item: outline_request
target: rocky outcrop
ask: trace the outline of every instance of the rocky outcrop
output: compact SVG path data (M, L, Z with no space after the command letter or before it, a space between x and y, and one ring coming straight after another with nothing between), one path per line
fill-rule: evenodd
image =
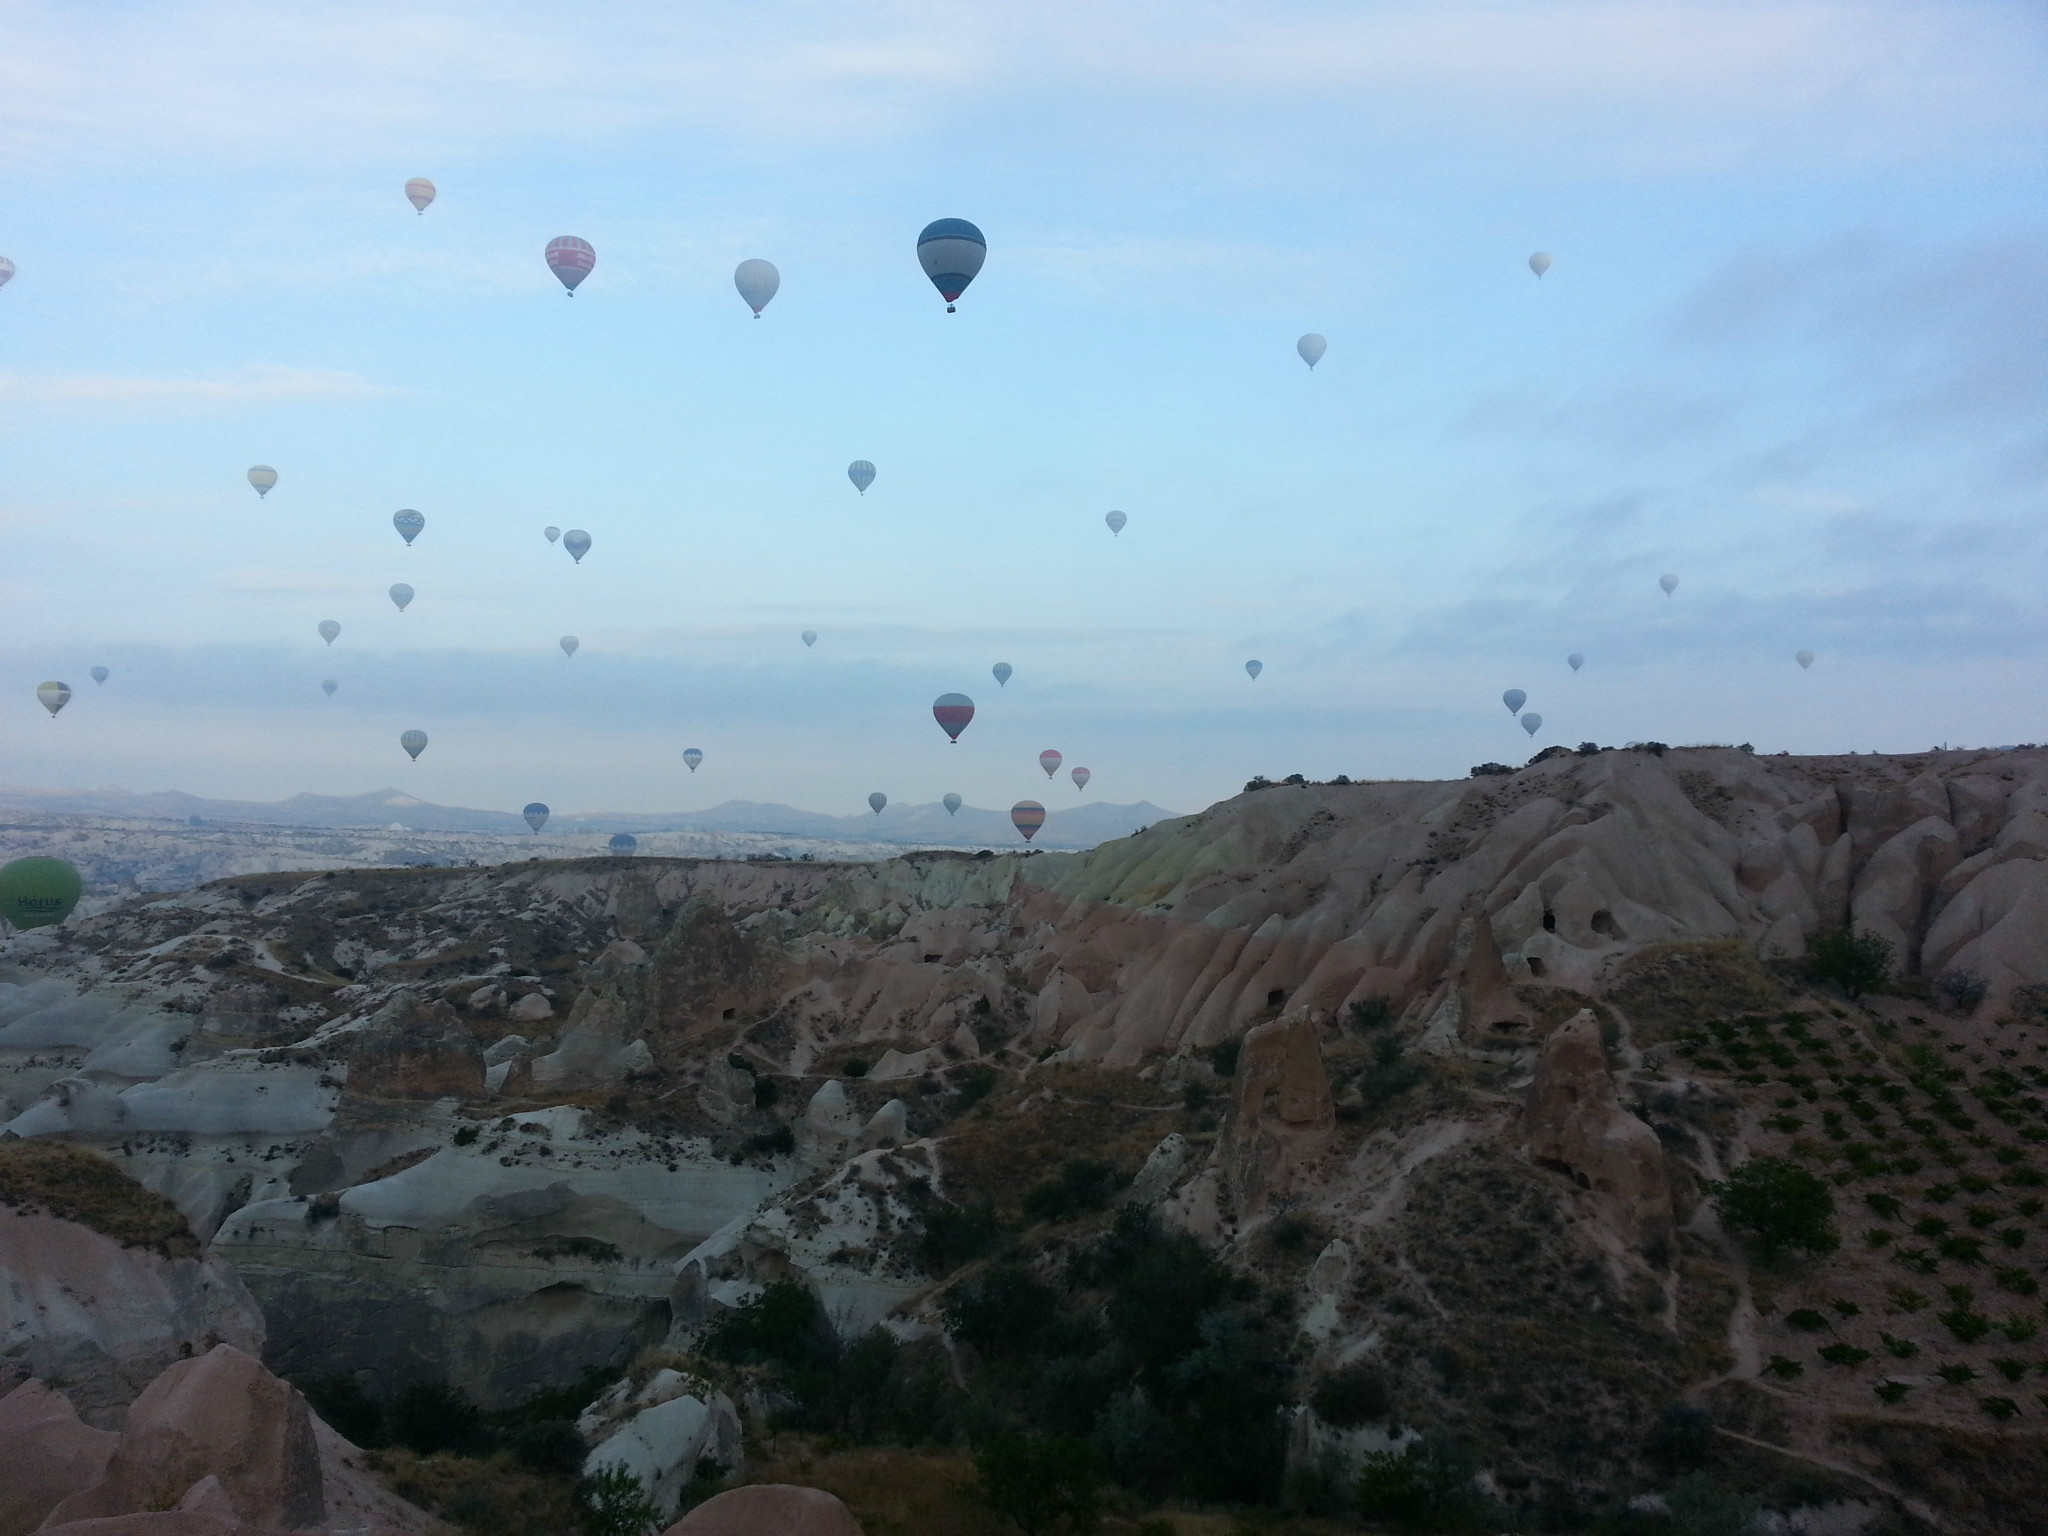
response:
M472 1099L483 1094L485 1065L482 1051L452 1007L442 1002L424 1002L410 991L400 991L355 1035L348 1056L348 1091L352 1097L431 1101L444 1098Z
M841 1500L820 1490L784 1484L762 1484L729 1490L706 1501L665 1532L663 1536L862 1536L862 1528Z
M1667 1242L1671 1235L1671 1200L1663 1149L1651 1127L1622 1106L1606 1060L1599 1022L1591 1010L1582 1010L1544 1041L1524 1110L1523 1125L1529 1156L1540 1165L1566 1174L1597 1197L1617 1236L1635 1248Z
M31 1377L0 1398L0 1478L0 1536L23 1536L35 1530L60 1500L98 1481L119 1438L115 1433L86 1426L69 1399Z
M1335 1123L1334 1106L1313 1015L1298 1013L1258 1025L1245 1035L1236 1061L1233 1099L1220 1154L1224 1177L1236 1212L1241 1219L1260 1214L1270 1191L1289 1187L1301 1168L1323 1153Z
M583 1465L584 1476L593 1476L607 1468L621 1468L634 1475L661 1519L672 1519L699 1468L715 1466L731 1472L743 1463L741 1422L731 1401L714 1387L667 1368L639 1380L622 1380L591 1404L578 1419L577 1429L594 1447Z

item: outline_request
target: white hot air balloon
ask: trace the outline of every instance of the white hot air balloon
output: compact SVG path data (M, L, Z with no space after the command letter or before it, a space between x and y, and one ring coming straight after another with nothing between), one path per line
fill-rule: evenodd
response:
M53 719L64 707L72 697L72 690L69 685L59 681L47 681L37 686L36 696Z
M1679 584L1680 578L1675 574L1666 573L1659 578L1659 585L1667 596L1672 595Z
M1802 669L1809 669L1816 658L1816 653L1809 649L1802 649L1795 653L1795 659Z
M338 682L333 679L324 679L320 685L322 691L331 699L338 689Z
M1315 333L1306 333L1297 340L1297 352L1312 371L1327 351L1327 341L1322 335Z
M272 467L260 464L251 467L247 472L248 483L258 492L260 498L267 497L268 492L278 482L278 472Z
M402 582L393 584L389 590L389 596L402 614L415 597L415 591L410 585Z
M563 635L558 643L566 657L573 657L580 645L578 637L571 635Z
M878 817L888 802L888 797L883 793L878 791L870 794L867 798L867 802Z
M434 183L426 178L417 177L407 180L404 191L407 199L419 214L423 215L427 207L436 199L436 189Z
M1128 519L1124 511L1112 510L1105 515L1105 522L1114 536L1119 535L1127 524Z
M591 547L591 536L581 529L571 529L562 534L562 547L570 553L574 562L580 565L581 560Z
M1550 254L1543 252L1538 252L1531 255L1528 259L1528 267L1540 280L1553 265L1553 260Z
M765 259L753 258L742 261L735 270L734 281L739 294L752 310L755 319L779 291L780 275L776 267Z
M954 792L948 792L941 799L949 815L955 815L964 802L962 796Z
M330 619L320 621L317 627L318 632L327 645L331 646L341 631L341 627L338 622Z
M701 750L693 747L684 751L682 756L689 771L694 773L703 760L704 754Z
M1567 658L1567 662L1570 668L1575 672L1579 671L1583 666L1585 659L1582 653L1571 653Z
M89 669L89 674L96 684L104 684L110 675L110 670L104 666L94 666Z
M818 637L816 631L807 629L801 633L801 639L806 648L814 647Z
M1533 712L1522 714L1519 721L1527 734L1533 737L1541 727L1543 722L1540 714Z
M415 762L428 745L428 738L425 732L416 729L412 729L401 733L400 745Z
M1263 670L1263 661L1254 659L1247 661L1244 665L1244 669L1250 678L1256 681Z
M1505 691L1502 697L1503 702L1511 714L1518 713L1527 698L1525 691L1514 688Z
M561 536L561 531L558 526L550 525L543 529L544 536L551 544L556 542Z

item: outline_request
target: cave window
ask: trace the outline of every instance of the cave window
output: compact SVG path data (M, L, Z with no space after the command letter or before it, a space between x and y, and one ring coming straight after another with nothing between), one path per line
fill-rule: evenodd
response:
M1286 994L1284 989L1276 989L1269 990L1266 1000L1267 1006L1277 1008L1284 1004Z
M723 1010L722 1017L723 1021L733 1021L736 1017L736 1008L728 1008Z
M1525 962L1531 976L1540 979L1545 975L1546 969L1544 962L1539 957L1527 956Z
M1620 931L1610 911L1603 909L1593 913L1588 924L1594 932L1608 938L1620 938Z
M1557 926L1555 913L1546 907L1542 915L1542 928L1547 932L1554 932Z

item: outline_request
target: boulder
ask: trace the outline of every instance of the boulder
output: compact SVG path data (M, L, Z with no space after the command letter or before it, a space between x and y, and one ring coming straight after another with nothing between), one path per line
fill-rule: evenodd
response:
M1662 1147L1653 1129L1622 1106L1606 1062L1599 1022L1591 1011L1583 1009L1544 1041L1525 1107L1524 1130L1530 1157L1539 1164L1567 1174L1581 1187L1599 1196L1615 1233L1633 1247L1668 1240L1671 1232L1671 1200Z
M25 1536L36 1529L58 1501L99 1480L119 1436L84 1424L67 1398L32 1377L0 1399L0 1536Z
M552 1053L532 1059L531 1068L535 1087L556 1090L603 1088L617 1084L630 1073L647 1071L654 1065L650 1049L639 1038L628 1007L613 984L598 992L585 991L578 999Z
M862 1528L842 1501L821 1490L785 1484L762 1484L728 1490L706 1501L664 1532L662 1536L863 1536Z
M611 1466L632 1472L663 1519L674 1517L689 1484L705 1463L735 1470L744 1459L741 1427L735 1407L724 1394L671 1370L664 1370L624 1400L634 1406L626 1415L596 1412L606 1406L601 1399L578 1423L586 1435L604 1434L584 1462L583 1474L590 1477Z

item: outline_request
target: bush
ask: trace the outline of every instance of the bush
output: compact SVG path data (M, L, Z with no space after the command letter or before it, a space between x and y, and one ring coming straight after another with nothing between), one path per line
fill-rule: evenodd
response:
M648 1498L638 1478L624 1466L605 1466L586 1481L581 1492L587 1528L592 1536L646 1536L660 1523L660 1511Z
M1957 1013L1973 1012L1988 992L1988 985L1984 978L1973 973L1955 969L1942 971L1934 980L1932 986L1935 996L1944 1006Z
M919 1245L919 1259L928 1273L940 1276L994 1250L1001 1238L1001 1229L992 1206L983 1203L968 1207L938 1206L925 1214Z
M1836 983L1851 1000L1884 987L1889 978L1894 954L1893 945L1877 935L1846 926L1818 936L1809 949L1807 968L1809 976L1818 981Z
M1023 1214L1035 1221L1062 1221L1085 1212L1102 1209L1124 1182L1113 1164L1091 1159L1071 1159L1063 1163L1055 1179L1038 1184L1028 1191L1022 1202Z
M800 1369L831 1352L834 1341L817 1298L802 1284L778 1281L748 1303L718 1315L704 1328L699 1347L707 1357L738 1364L772 1364Z
M425 1456L444 1451L473 1454L489 1448L481 1413L465 1396L442 1383L418 1383L403 1390L385 1413L385 1428L391 1442Z
M1024 1351L1052 1321L1059 1301L1055 1293L1019 1265L1005 1264L991 1267L972 1284L958 1287L949 1295L943 1312L947 1333L990 1355Z
M1348 1429L1386 1418L1392 1409L1391 1399L1384 1377L1368 1363L1356 1362L1330 1373L1317 1384L1310 1397L1310 1406L1319 1419L1335 1428Z
M1487 1501L1473 1482L1475 1468L1468 1457L1450 1443L1427 1436L1406 1446L1401 1452L1368 1453L1356 1488L1355 1502L1358 1513L1369 1520L1385 1520L1407 1530L1448 1532L1478 1529L1489 1512Z
M1725 1226L1747 1235L1764 1255L1771 1256L1787 1248L1799 1248L1815 1254L1833 1252L1840 1242L1832 1223L1835 1202L1826 1182L1784 1158L1756 1157L1734 1170L1726 1180L1709 1182L1704 1186Z
M1693 1471L1706 1465L1712 1458L1714 1435L1712 1416L1704 1409L1685 1403L1672 1403L1663 1409L1656 1424L1646 1439L1644 1449L1649 1459L1669 1474Z
M1722 1489L1706 1473L1694 1473L1675 1484L1664 1493L1672 1536L1745 1536L1753 1529L1759 1513L1759 1506L1755 1500Z
M1374 996L1352 1003L1350 1010L1350 1022L1352 1027L1363 1032L1368 1032L1388 1026L1394 1021L1394 1009L1392 1000L1384 996Z
M1065 1436L1035 1437L1002 1434L985 1442L975 1453L976 1497L997 1515L1013 1523L1028 1536L1040 1536L1062 1525L1079 1536L1096 1531L1100 1521L1102 1469L1100 1454L1084 1440Z
M1206 1048L1202 1053L1219 1076L1227 1078L1234 1076L1242 1045L1241 1039L1234 1038Z

